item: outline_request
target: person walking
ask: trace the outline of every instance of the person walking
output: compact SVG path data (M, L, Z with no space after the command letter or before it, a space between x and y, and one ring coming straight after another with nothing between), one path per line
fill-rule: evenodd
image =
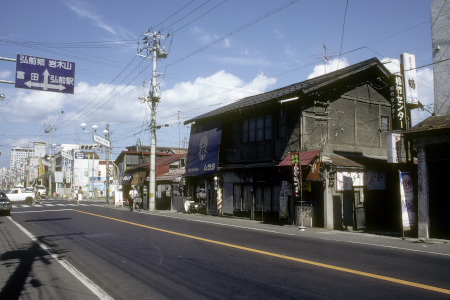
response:
M77 200L77 204L81 203L79 202L82 201L83 195L82 187L80 186L78 190L78 195L76 196L78 196Z

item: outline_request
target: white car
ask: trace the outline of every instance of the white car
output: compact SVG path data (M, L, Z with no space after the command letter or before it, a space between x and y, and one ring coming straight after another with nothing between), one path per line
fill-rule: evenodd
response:
M37 185L38 189L39 192L41 197L44 198L47 196L47 190L45 186L41 185Z

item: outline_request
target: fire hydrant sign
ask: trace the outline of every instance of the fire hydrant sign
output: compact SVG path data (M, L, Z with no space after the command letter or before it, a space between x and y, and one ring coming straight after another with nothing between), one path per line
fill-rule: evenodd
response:
M56 59L52 59L26 55L21 54L17 54L16 68L15 88L20 88L47 91L72 94L74 93L75 75L75 63Z

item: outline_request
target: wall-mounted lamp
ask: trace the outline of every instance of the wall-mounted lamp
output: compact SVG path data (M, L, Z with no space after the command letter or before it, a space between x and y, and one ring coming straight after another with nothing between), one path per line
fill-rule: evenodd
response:
M298 97L294 97L292 98L280 100L278 101L280 104L292 101L297 100L300 98Z

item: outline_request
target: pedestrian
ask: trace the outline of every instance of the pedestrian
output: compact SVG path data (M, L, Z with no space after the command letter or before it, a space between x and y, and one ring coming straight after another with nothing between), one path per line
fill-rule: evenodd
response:
M139 194L136 188L136 186L132 186L134 187L129 191L130 202L129 200L129 208L131 212L133 210L133 206L135 198L139 196Z
M79 204L80 201L82 201L83 195L82 187L79 187L78 192L77 204Z

